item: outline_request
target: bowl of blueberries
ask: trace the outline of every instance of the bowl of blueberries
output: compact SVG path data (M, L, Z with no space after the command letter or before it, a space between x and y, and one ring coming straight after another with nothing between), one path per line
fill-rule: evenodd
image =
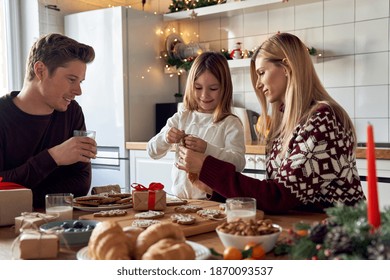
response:
M64 221L56 221L47 223L40 226L40 230L43 232L57 234L59 238L61 245L66 247L75 246L84 246L88 244L91 234L93 230L99 222L94 220L66 220Z

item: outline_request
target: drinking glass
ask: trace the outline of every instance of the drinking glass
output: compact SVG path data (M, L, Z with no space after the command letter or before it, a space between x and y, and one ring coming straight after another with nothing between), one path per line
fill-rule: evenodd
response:
M254 220L256 219L256 200L255 198L245 197L236 197L232 198L228 198L226 201L226 208L227 222L230 222L239 219L239 218L245 221Z
M55 216L57 221L68 220L72 220L73 218L73 194L71 193L54 193L52 194L47 194L45 198L46 208L46 214L52 215Z
M84 136L89 137L93 139L95 139L96 135L96 131L90 130L74 130L74 131L73 135L76 136Z

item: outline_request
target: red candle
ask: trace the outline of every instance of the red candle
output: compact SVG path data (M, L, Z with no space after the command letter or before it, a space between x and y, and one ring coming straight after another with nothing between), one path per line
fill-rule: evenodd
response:
M377 180L376 174L375 153L375 148L373 132L373 128L370 123L367 128L367 161L368 172L367 174L368 190L367 213L368 217L368 221L374 228L378 228L380 225L380 214L378 201Z

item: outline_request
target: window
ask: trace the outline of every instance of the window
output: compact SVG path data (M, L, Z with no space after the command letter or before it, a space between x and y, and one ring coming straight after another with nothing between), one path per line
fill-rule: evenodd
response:
M7 51L6 36L5 29L6 31L5 24L5 8L4 10L5 5L4 0L0 0L0 74L1 72L0 79L0 96L4 95L5 94L9 91L8 82L7 60Z

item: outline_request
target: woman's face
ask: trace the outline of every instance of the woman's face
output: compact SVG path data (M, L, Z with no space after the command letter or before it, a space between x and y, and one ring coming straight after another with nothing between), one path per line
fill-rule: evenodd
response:
M256 61L256 71L258 78L256 87L260 89L270 103L279 102L284 102L286 89L287 85L287 73L285 67L278 66L271 62L267 61L262 57L259 57Z
M220 92L221 87L219 82L213 74L207 70L199 76L194 82L194 87L195 95L198 105L198 111L204 113L213 113L217 106L220 101Z

